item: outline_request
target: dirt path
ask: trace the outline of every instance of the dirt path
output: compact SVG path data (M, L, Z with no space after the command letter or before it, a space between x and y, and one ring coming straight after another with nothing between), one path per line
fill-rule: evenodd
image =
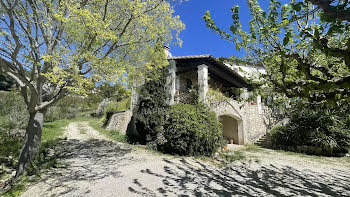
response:
M344 166L320 164L310 165L301 158L292 159L293 157L277 154L272 155L261 152L255 154L259 159L252 159L241 162L236 162L225 168L219 168L192 158L180 158L155 154L141 149L133 149L127 145L110 141L93 129L85 122L71 123L67 128L66 135L67 139L59 150L60 161L68 164L67 167L57 168L44 172L41 180L31 186L22 196L26 197L39 196L115 196L119 197L136 196L350 196L350 169Z
M68 140L74 139L79 140L100 139L101 140L109 140L104 136L102 135L97 131L90 127L88 122L74 122L69 124L65 131L64 136L66 136Z

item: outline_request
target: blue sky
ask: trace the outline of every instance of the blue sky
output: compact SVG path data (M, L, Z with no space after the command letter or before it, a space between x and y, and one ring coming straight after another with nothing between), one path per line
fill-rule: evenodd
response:
M208 9L211 13L212 17L218 26L227 30L232 22L230 8L237 4L240 6L240 16L243 27L248 27L249 18L250 18L246 0L190 0L180 3L179 3L174 6L176 15L180 15L181 19L186 25L186 30L183 31L180 36L183 41L182 48L175 46L170 46L170 49L173 56L192 55L207 54L211 54L217 57L229 57L233 55L242 56L243 53L235 50L234 44L221 39L217 34L213 32L205 26L205 22L201 18Z

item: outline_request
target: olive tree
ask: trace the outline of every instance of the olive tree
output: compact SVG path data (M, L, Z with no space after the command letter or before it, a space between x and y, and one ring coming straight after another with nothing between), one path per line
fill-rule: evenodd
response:
M161 0L0 0L0 71L15 80L18 85L30 116L22 148L19 159L15 179L24 173L27 165L38 152L41 144L42 127L47 109L69 93L75 93L84 94L99 81L110 81L121 80L127 77L137 77L148 69L165 64L165 56L161 46L172 41L179 42L178 34L184 27L178 16L173 16L173 9L167 1Z

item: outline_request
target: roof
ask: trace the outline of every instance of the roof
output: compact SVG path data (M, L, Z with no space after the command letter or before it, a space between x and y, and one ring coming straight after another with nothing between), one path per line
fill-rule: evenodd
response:
M167 58L170 60L173 59L173 60L186 59L195 59L208 58L213 57L213 56L209 54L206 54L202 55L198 55L182 56L176 56Z
M250 88L250 86L243 77L236 72L233 68L217 61L215 57L209 54L206 54L202 55L197 55L183 56L179 56L169 57L168 60L182 61L187 62L204 62L208 66L209 72L214 73L219 76L229 81L237 87L245 87Z

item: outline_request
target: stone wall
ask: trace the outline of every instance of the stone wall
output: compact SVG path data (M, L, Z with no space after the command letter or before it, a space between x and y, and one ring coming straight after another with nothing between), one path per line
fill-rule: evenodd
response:
M225 115L230 116L234 118L238 121L238 132L239 144L254 143L260 138L267 133L267 128L264 119L264 114L259 114L258 105L248 105L248 103L239 103L232 99L226 99L228 100L217 102L212 102L209 104L213 111L215 111L218 117Z
M113 114L111 118L110 119L107 124L106 129L111 130L119 130L121 134L126 134L127 129L132 117L132 111L130 110L126 111Z
M255 142L260 138L267 133L267 128L264 119L264 114L259 114L259 106L257 105L245 105L243 109L245 114L244 113L245 120L246 136L246 140L250 142Z

